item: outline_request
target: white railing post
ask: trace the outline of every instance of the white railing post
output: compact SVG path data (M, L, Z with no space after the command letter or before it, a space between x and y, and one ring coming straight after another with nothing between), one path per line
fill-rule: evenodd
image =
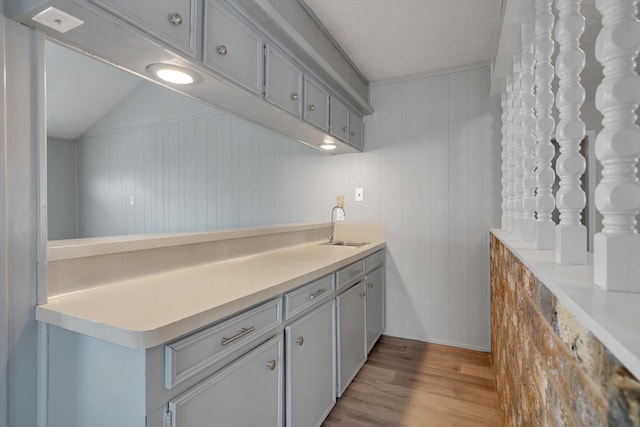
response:
M596 208L603 214L603 230L594 237L594 282L607 290L640 292L640 236L637 232L635 218L640 212L640 186L636 170L640 149L640 130L636 124L636 110L640 102L640 80L635 71L635 62L640 46L640 23L636 18L638 0L596 0L596 6L602 15L603 27L596 41L596 57L604 67L604 78L596 91L596 107L604 115L603 128L596 140L596 156L603 166L602 179L596 188L595 195Z
M555 207L555 199L553 195L552 187L555 181L555 174L551 162L554 156L555 150L551 142L552 134L555 127L555 123L552 113L554 98L551 85L554 77L554 68L552 62L552 58L554 50L554 42L552 38L552 33L554 22L552 7L553 0L536 0L535 4L536 12L535 24L536 46L535 50L536 64L535 68L536 82L536 136L537 140L536 151L536 209L537 213L536 228L536 249L549 250L554 249L555 237L555 224L552 220L552 213Z
M501 154L501 208L502 212L501 221L501 230L507 230L507 217L508 213L507 208L507 188L508 184L507 179L507 95L506 90L501 95L501 136L502 134L501 145L502 149Z
M536 205L535 192L536 185L535 172L535 127L536 123L534 112L535 99L534 90L535 79L534 74L534 66L535 58L534 51L535 43L533 22L524 22L521 27L521 43L522 53L521 57L522 91L521 141L522 149L522 238L526 241L533 241L535 237L535 209Z
M560 114L560 120L557 126L556 135L561 153L556 162L556 172L560 178L560 187L556 196L556 201L560 214L560 223L556 228L555 254L556 262L566 264L586 264L587 228L581 224L581 213L586 203L586 196L581 187L581 178L585 170L586 162L580 151L580 145L585 135L585 125L581 118L581 107L585 99L585 91L581 83L581 73L585 65L585 54L580 47L579 40L584 31L585 19L580 12L581 0L557 0L556 5L559 15L556 31L556 38L559 44L559 52L556 64L556 72L559 78L559 88L557 94L557 104Z
M513 78L510 76L507 77L506 91L507 95L506 110L507 158L506 163L507 173L506 177L507 181L507 232L514 232L514 213L515 191L515 183L514 168L515 164L514 141L514 131L513 122L514 118L513 95Z
M523 212L522 208L523 194L523 168L522 164L523 152L521 140L522 138L522 114L521 65L521 54L515 54L513 60L513 122L512 120L513 132L514 162L513 172L514 176L514 190L513 213L514 218L513 227L513 233L515 236L522 237L522 232Z

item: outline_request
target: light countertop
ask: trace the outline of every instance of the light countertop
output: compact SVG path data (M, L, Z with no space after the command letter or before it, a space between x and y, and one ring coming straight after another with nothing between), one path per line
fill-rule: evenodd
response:
M317 241L282 248L242 257L177 269L166 272L139 277L49 298L48 303L36 307L36 320L131 348L149 348L162 344L293 289L339 269L384 247L384 238L378 237L366 240L372 242L359 248L322 245Z

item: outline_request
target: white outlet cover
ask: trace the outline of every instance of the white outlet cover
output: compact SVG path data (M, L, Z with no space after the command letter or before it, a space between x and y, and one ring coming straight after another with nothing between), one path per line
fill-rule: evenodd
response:
M356 188L355 191L355 201L363 201L363 188Z
M49 7L33 17L32 20L61 33L65 33L83 24L83 21L67 13L53 7Z
M345 221L345 213L343 209L337 209L336 216L336 221Z

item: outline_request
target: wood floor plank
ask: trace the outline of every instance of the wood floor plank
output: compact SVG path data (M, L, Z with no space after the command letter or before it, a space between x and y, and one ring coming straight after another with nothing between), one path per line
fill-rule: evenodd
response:
M383 336L370 354L368 360L324 422L322 427L438 427L442 426L471 427L497 427L503 424L498 408L495 379L489 355L485 353L397 338Z

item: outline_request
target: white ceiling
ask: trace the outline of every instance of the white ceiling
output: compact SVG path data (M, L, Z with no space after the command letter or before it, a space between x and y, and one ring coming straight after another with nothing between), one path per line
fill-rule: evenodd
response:
M359 69L370 82L436 71L493 60L494 40L497 36L500 14L501 0L304 0Z

